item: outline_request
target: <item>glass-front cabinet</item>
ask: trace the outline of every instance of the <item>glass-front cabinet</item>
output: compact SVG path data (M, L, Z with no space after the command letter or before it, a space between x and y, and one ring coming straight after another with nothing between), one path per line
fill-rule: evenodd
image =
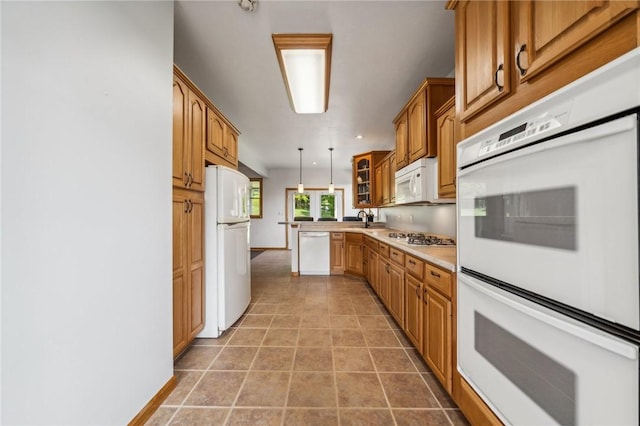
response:
M378 163L387 155L389 151L372 151L370 152L361 154L353 157L353 198L354 208L369 208L378 206L375 199L376 189L375 168Z

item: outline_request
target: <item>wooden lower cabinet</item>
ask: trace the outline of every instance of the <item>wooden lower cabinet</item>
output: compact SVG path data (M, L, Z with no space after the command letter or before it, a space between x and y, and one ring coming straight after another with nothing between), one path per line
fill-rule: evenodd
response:
M452 365L451 352L452 338L451 334L452 326L452 305L451 301L428 286L423 296L424 305L423 322L424 332L423 355L425 359L435 375L449 393L452 393Z
M204 215L204 197L202 192L174 189L173 196L173 325L174 357L178 355L189 345L204 326L204 244L203 237Z
M389 303L388 307L390 312L400 326L404 325L404 293L405 281L404 279L405 273L403 268L392 263L389 263Z
M459 389L455 398L456 403L471 425L477 425L498 426L503 424L491 410L464 379L459 376Z
M363 256L362 235L358 233L345 233L345 272L349 274L358 275L363 275Z
M367 251L368 255L368 262L367 266L368 270L367 273L368 277L368 281L376 293L377 295L380 290L380 282L378 266L379 260L379 254L369 248Z
M340 275L344 274L345 268L345 260L344 237L344 232L331 232L330 249L330 275Z
M422 351L422 328L423 324L422 293L422 289L423 285L422 281L417 279L410 274L406 274L405 283L405 324L404 329L406 334L409 339L418 350Z

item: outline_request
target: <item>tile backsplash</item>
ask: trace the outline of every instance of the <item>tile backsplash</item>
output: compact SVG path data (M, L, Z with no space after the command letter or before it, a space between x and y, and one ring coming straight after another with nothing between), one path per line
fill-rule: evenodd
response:
M410 231L430 233L446 235L455 238L456 236L456 204L448 204L446 205L398 206L386 208L380 208L376 220L386 222L387 227Z

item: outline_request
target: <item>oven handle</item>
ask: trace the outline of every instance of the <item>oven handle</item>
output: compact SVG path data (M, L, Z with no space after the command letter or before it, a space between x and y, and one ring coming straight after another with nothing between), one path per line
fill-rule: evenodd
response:
M528 156L543 151L577 143L583 143L595 140L599 140L613 135L630 131L636 128L637 122L637 114L631 114L597 126L566 135L560 136L544 142L540 143L515 151L508 151L498 154L494 157L490 157L490 161L484 161L468 166L467 168L458 170L458 178L465 175L473 172L505 161L509 161L522 156Z
M525 305L516 301L506 295L504 295L485 287L485 284L474 278L461 273L458 276L460 281L485 295L522 313L556 328L587 341L604 349L622 356L631 360L636 360L638 356L636 348L630 345L596 333L588 329L559 319L544 312Z

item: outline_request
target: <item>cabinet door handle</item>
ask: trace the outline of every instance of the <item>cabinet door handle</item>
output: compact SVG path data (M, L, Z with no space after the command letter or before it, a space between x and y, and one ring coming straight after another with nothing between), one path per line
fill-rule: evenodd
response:
M496 70L494 74L494 82L499 92L502 92L504 88L504 85L500 85L498 81L498 74L500 71L504 71L504 67L503 64L500 64Z
M185 177L186 180L184 181L185 187L188 187L189 185L189 174L186 172L184 173Z
M189 176L190 176L190 180L189 187L191 187L194 181L192 173L190 171Z
M387 273L391 272L389 270L389 266L388 262L385 266L385 269Z
M415 266L416 264L413 260L409 260L408 263Z
M427 289L428 288L424 287L423 294L423 298L424 304L428 304L427 295Z
M433 277L434 276L438 278L441 278L441 275L440 274L433 271L430 271L430 273Z
M416 296L419 300L420 298L420 287L416 287Z
M189 205L188 200L184 200L183 202L184 206L184 213L188 213L189 207Z
M188 202L188 213L191 213L193 208L193 204L191 200L187 200Z
M522 44L520 47L518 52L516 56L516 65L519 71L520 71L520 75L523 76L527 73L527 69L522 66L520 62L521 56L521 55L524 51L526 53L527 44Z

